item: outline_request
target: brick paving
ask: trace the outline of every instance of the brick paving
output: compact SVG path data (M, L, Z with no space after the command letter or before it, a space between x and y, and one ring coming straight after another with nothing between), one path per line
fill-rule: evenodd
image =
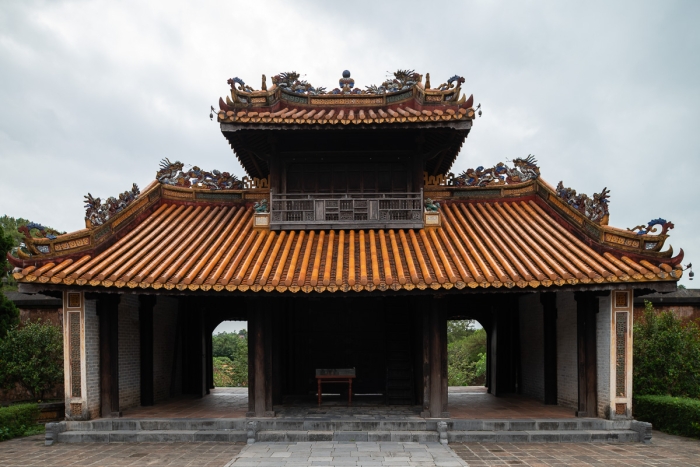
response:
M700 441L669 435L654 431L652 445L637 443L614 444L602 443L451 443L451 451L436 444L396 443L260 443L247 447L242 443L167 443L57 444L46 448L42 435L0 442L0 467L105 466L161 466L182 467L186 466L223 467L286 467L282 460L294 467L319 465L354 466L417 466L456 467L466 465L473 466L550 466L700 466ZM447 460L447 453L453 452L465 462L454 463L456 459Z
M603 466L700 466L700 441L666 434L654 430L651 444L633 443L498 443L450 443L450 448L472 467L483 466L510 466L514 465L538 467Z
M228 463L245 447L245 443L227 443L205 442L181 443L114 443L110 444L92 443L81 443L73 444L59 443L49 447L44 446L44 434L0 442L0 466L5 467L88 467L138 466L201 467L222 467Z

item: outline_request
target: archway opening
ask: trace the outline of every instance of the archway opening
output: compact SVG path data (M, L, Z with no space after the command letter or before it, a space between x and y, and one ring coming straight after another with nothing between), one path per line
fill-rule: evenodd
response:
M447 324L448 386L453 387L484 387L486 382L487 356L487 334L479 322L475 320L448 320Z
M248 344L247 321L224 321L215 328L212 334L212 349L213 383L214 387L248 387Z

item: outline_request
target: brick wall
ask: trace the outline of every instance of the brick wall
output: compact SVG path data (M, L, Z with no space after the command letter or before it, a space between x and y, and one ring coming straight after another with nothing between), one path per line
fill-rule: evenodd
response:
M119 364L119 401L121 410L140 406L140 344L138 300L138 295L123 294L119 303L118 318Z
M601 417L609 418L610 404L610 396L611 392L610 387L611 329L611 296L599 298L599 310L596 317L597 371L597 392L598 416Z
M154 373L153 375L154 399L156 403L168 399L172 382L173 362L176 352L176 348L178 305L178 299L169 297L159 296L153 310L154 331L153 342ZM180 387L177 380L175 386Z
M658 314L669 311L673 312L677 318L687 321L694 321L700 325L700 306L695 305L677 304L671 304L667 305L659 304L654 304L654 309ZM637 321L643 318L645 308L644 304L640 304L634 303L634 320Z
M540 293L526 295L520 298L519 303L520 338L522 394L544 401L544 344L543 321L543 310L540 300Z
M86 300L84 306L85 354L87 375L86 376L87 384L85 397L87 402L87 409L90 419L99 418L101 409L100 394L100 375L99 318L96 312L96 306L97 302L94 300Z
M557 382L558 404L566 407L578 408L578 382L577 359L577 322L576 303L573 292L557 292L556 304L557 308Z

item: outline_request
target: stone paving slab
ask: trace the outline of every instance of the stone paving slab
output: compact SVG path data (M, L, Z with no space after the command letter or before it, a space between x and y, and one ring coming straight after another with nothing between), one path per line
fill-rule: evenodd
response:
M256 443L248 446L226 465L226 467L285 467L308 466L362 467L401 467L405 466L418 467L466 467L468 464L456 455L449 447L436 443L396 442L353 442L331 441L333 442L297 443Z

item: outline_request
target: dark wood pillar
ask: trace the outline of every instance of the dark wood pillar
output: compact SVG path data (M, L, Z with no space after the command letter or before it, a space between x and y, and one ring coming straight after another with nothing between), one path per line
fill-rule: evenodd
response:
M543 307L544 367L544 403L550 405L556 405L558 400L557 385L557 320L556 293L552 292L540 293L540 300Z
M489 347L490 352L489 373L490 380L489 391L493 395L498 396L516 392L519 378L519 326L518 297L514 296L503 297L493 306Z
M208 393L206 337L206 327L204 321L204 312L195 300L188 299L183 301L184 306L182 323L183 375L183 393L196 395L202 397Z
M575 292L575 298L577 305L577 335L578 357L578 377L579 409L576 416L583 417L597 417L597 366L596 337L596 316L599 306L598 296L593 292Z
M248 416L265 417L274 416L272 397L272 341L273 337L272 326L272 315L275 310L279 310L281 305L280 299L268 298L248 298L248 308L249 382L248 390L249 394L249 411Z
M121 416L119 401L119 357L118 334L118 308L120 300L120 294L99 294L94 298L97 298L97 314L99 318L100 357L101 417L117 417Z
M423 409L423 416L433 418L448 418L447 369L447 327L446 312L441 308L442 303L439 297L433 297L425 301L425 310L423 324Z
M282 404L283 400L283 388L285 380L282 370L289 366L282 363L286 355L282 349L286 347L287 335L285 331L287 328L286 310L275 310L274 314L271 320L271 330L273 334L271 339L272 357L272 404Z
M153 308L156 302L156 295L141 295L139 298L139 314L140 336L140 373L141 395L141 406L150 406L154 404L154 396L153 373L154 364L153 359L153 331L154 327L153 318Z

